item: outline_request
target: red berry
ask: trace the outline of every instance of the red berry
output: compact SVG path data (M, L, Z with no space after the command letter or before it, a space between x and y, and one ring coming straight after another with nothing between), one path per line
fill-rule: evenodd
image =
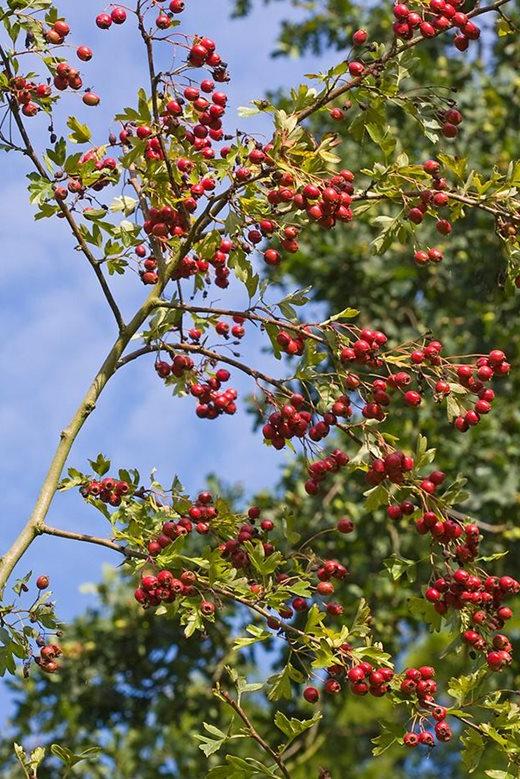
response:
M354 45L363 45L368 40L368 35L367 31L363 29L359 29L354 32L352 37Z
M303 696L306 701L310 703L316 703L319 699L319 691L314 687L309 687L305 688L303 692Z
M101 29L107 29L111 26L112 22L111 15L104 13L100 13L96 18L96 25Z
M117 7L112 10L110 17L111 16L112 21L116 24L122 24L126 21L127 15L124 9L120 7Z
M77 48L76 53L79 59L83 61L88 61L92 58L93 54L92 50L86 46L81 46Z

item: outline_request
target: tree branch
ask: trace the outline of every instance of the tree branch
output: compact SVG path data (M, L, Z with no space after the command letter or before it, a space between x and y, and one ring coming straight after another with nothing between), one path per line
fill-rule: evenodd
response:
M112 540L83 533L73 531L69 531L45 525L37 529L37 534L43 534L102 546L119 553L128 558L134 557L141 559L147 559L149 555L138 550L134 550L120 544Z
M419 35L406 43L396 46L394 42L388 52L378 60L365 69L364 73L331 90L325 90L317 98L314 104L296 113L296 116L299 122L303 121L325 105L335 100L362 83L367 76L377 74L387 62L409 49L414 47L426 39ZM497 10L503 5L511 0L498 0L490 5L475 9L467 14L468 19L478 16L491 11Z
M88 247L80 231L79 227L67 205L62 201L56 200L57 204L69 225L72 232L78 243L79 247L94 271L107 302L113 314L120 332L124 327L124 322L121 313L105 278L99 263ZM24 145L24 153L29 158L40 175L47 180L52 181L41 162L33 146L22 119L18 105L15 100L8 98L10 108ZM0 46L0 57L3 63L8 78L12 78L12 72L9 59L3 48Z
M262 737L257 731L245 712L237 702L225 691L218 687L216 694L225 701L242 720L248 729L251 736L274 761L286 779L290 779L290 775L282 759Z

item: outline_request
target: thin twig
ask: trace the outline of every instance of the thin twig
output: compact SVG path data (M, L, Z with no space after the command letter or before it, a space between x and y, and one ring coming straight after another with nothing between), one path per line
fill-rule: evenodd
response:
M249 731L251 736L274 761L286 779L290 779L290 775L282 759L262 737L257 731L245 712L237 702L225 691L218 687L217 695L225 701L242 720Z

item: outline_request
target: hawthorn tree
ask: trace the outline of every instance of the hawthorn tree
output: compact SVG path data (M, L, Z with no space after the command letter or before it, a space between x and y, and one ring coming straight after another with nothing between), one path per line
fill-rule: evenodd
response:
M150 85L113 118L107 141L92 148L90 127L70 115L66 139L51 120L48 149L40 150L31 138L31 124L51 115L56 102L83 88L82 75L70 60L70 25L47 0L11 3L1 19L8 37L1 48L2 146L30 161L29 190L39 218L62 218L96 277L114 320L115 338L73 418L62 432L31 517L1 561L3 671L15 672L18 657L26 673L60 674L75 658L61 658L60 627L50 601L47 576L17 579L12 600L5 589L16 565L40 534L111 548L136 578L135 600L157 620L175 618L191 641L220 623L223 608L238 604L253 620L233 643L234 651L277 639L284 648L282 668L266 682L249 683L233 668L214 679L213 693L227 717L224 727L207 722L198 738L211 777L299 776L306 731L319 732L323 713L338 695L353 695L369 708L380 697L391 713L375 741L375 756L398 743L412 750L451 740L453 724L464 745L469 772L489 744L499 751L504 769L485 774L505 779L517 772L519 712L511 690L500 685L500 673L512 663L512 647L504 628L513 613L508 603L520 584L506 572L495 576L494 557L480 550L483 522L460 509L467 497L462 482L434 466L435 451L421 433L404 449L398 431L388 432L395 414L429 405L433 415L446 408L454 441L492 411L496 385L511 369L501 348L464 355L449 353L441 333L425 332L417 321L414 335L403 340L383 321L355 324L360 312L349 305L320 321L304 320L309 290L292 290L281 300L273 300L272 273L278 279L307 236L355 235L358 224L368 222L378 230L371 251L383 252L399 241L421 266L449 262L449 251L421 242L421 223L432 224L443 241L475 213L482 213L504 257L505 296L519 286L518 229L520 163L478 171L448 145L463 131L463 114L453 92L410 86L424 41L452 36L454 58L471 49L487 19L514 34L503 0L475 8L434 0L428 6L396 4L388 36L376 37L362 27L351 32L351 48L336 66L293 89L281 108L259 99L241 114L272 113L272 138L267 144L227 124L225 83L231 78L214 41L177 30L185 3L118 5L94 19L102 34L117 34L114 25L135 24ZM251 378L264 440L274 450L299 448L307 465L300 492L326 506L332 491L362 488L365 522L384 508L395 551L384 563L397 592L407 574L416 589L405 611L453 638L452 652L464 653L464 672L438 690L435 673L439 658L402 670L380 640L374 571L358 581L358 597L346 599L350 570L334 554L331 535L350 535L356 527L350 515L331 523L322 511L307 537L301 538L294 495L239 510L215 490L187 496L176 474L167 488L129 467L117 469L100 453L85 472L67 465L72 445L113 375L152 354L159 378L177 395L191 394L196 415L208 422L238 412L237 392L228 384L234 371ZM48 526L45 518L57 492L72 489L107 518L107 538ZM106 275L130 273L151 289L133 315L124 318ZM260 690L273 702L301 695L308 706L303 720L275 706L271 727L259 730L253 719ZM413 160L397 142L388 125L395 112L412 119L430 154ZM274 377L257 361L244 359L241 343L254 326L281 364ZM360 165L341 168L337 134L327 130L331 121L343 124L348 116L348 141L357 148ZM226 307L223 292L231 276L242 286L246 303L241 309ZM51 747L68 770L94 753ZM28 755L17 745L16 753L28 776L36 776L43 750ZM369 167L362 166L362 152L368 138L380 149ZM87 88L81 96L86 107L98 108L102 96ZM75 56L88 64L93 50L79 44ZM399 555L400 537L407 539L410 558ZM37 598L27 607L23 594L35 586ZM341 443L326 446L335 431ZM83 153L72 144L90 144Z

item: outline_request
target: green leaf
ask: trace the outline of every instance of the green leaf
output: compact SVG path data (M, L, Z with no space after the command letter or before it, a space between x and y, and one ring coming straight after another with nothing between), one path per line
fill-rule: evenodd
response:
M402 737L402 729L397 722L394 726L387 724L381 725L382 730L380 734L371 741L375 745L372 751L373 756L376 757L382 754Z
M201 742L199 745L199 749L203 752L206 757L208 757L218 751L227 739L227 735L214 726L205 722L204 721L203 726L208 733L212 734L213 738L202 734L195 734L195 739Z
M323 323L324 324L332 323L341 319L346 319L355 318L359 314L359 310L349 307L347 307L338 313L332 316Z
M58 488L59 491L65 491L74 487L82 485L87 480L86 475L77 470L73 468L69 468L67 472L68 473L68 477L62 480L59 485Z
M479 764L485 747L485 742L482 736L477 731L468 728L461 734L461 741L463 745L463 749L461 755L463 763L469 774L475 771Z
M322 717L321 712L316 712L311 719L301 720L294 718L288 718L282 711L277 711L274 718L275 725L289 738L286 745L302 733L309 729L318 722L319 722Z
M303 674L295 668L289 662L281 672L270 677L267 682L270 687L267 698L272 701L278 700L282 698L287 699L292 699L292 694L291 681L301 684L304 680Z
M471 674L457 677L453 677L449 680L448 687L448 694L456 700L458 705L464 705L468 700L472 700L481 684L488 674L486 668L481 668Z
M103 476L110 469L111 461L105 458L100 452L95 460L88 460L91 466L95 473L99 476Z
M424 598L412 597L407 602L409 612L423 622L431 626L434 631L438 631L441 625L442 619L441 615L436 612L432 604L425 600Z
M49 149L46 151L48 158L58 166L62 167L65 161L66 157L66 142L62 136L56 143L53 150Z
M92 135L91 131L87 125L80 123L76 117L70 116L67 120L67 126L73 131L68 136L71 141L79 144L88 143L91 139Z
M404 574L410 583L411 582L415 581L416 575L416 562L405 558L400 558L395 554L383 561L383 563L393 581L398 581Z
M311 665L314 668L324 668L334 664L334 654L331 646L323 638L318 649L313 649L315 657Z
M109 210L113 212L123 212L127 217L134 212L138 201L132 197L126 196L121 196L115 198L109 206Z
M384 505L388 502L388 490L382 485L378 485L363 493L365 500L365 507L367 511L373 511Z
M251 637L240 637L234 640L234 648L239 649L251 645L259 641L263 641L272 637L272 633L254 625L249 625L246 629L247 632L251 634Z
M15 583L12 588L16 595L20 595L20 594L24 589L30 579L32 575L32 571L29 571L24 577L17 579Z

